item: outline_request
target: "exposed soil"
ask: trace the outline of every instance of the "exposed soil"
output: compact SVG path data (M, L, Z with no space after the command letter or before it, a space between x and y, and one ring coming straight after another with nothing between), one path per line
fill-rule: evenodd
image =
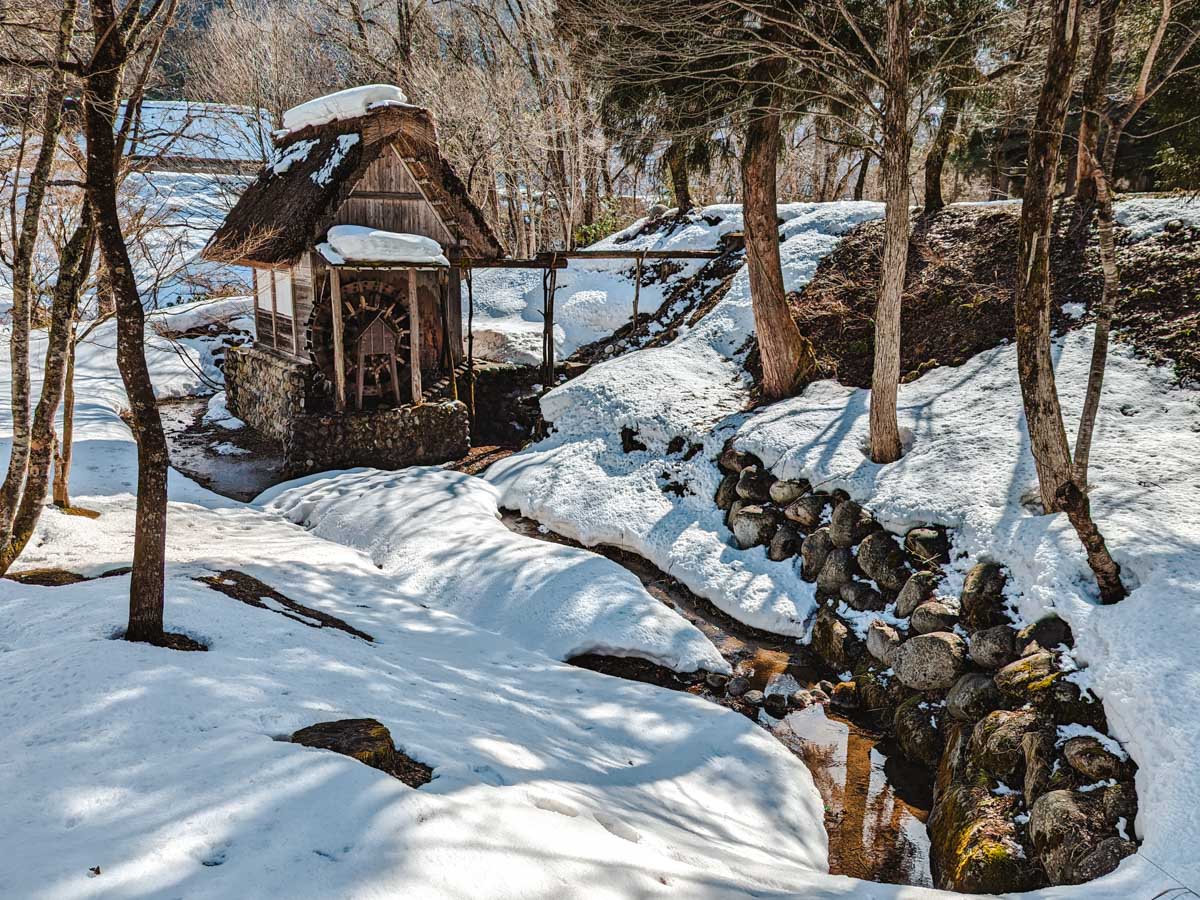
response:
M757 706L712 690L696 674L680 674L650 662L634 658L589 654L571 659L572 664L610 675L693 693L737 711L762 724L807 764L825 804L825 823L830 841L830 872L888 883L931 885L925 824L932 802L932 773L906 761L892 744L873 731L867 722L847 717L829 707L812 706L775 719ZM615 561L637 576L650 594L673 608L706 634L739 675L748 678L751 690L764 691L773 680L789 675L800 688L814 688L820 680L832 676L793 639L752 628L728 616L641 557L617 548L602 545L588 548ZM512 531L542 540L577 547L581 545L511 511L503 511L502 519Z
M355 628L339 618L296 602L255 577L236 570L225 570L213 576L200 576L195 579L223 594L251 606L272 611L312 628L334 628L369 642L374 642L370 635Z
M927 219L917 219L911 241L903 306L901 369L906 382L937 366L958 366L976 354L1015 338L1012 298L1016 283L1019 207L950 207ZM1123 286L1114 321L1116 335L1156 362L1173 362L1180 380L1200 378L1200 237L1200 231L1182 226L1134 244L1121 239L1117 251ZM815 344L821 375L858 388L870 386L874 347L874 315L882 249L883 222L860 224L820 263L813 279L802 291L789 296L799 327ZM1053 326L1058 330L1081 323L1062 311L1063 303L1082 303L1090 310L1100 297L1103 283L1094 234L1081 255L1068 235L1073 205L1066 202L1059 207L1052 243Z

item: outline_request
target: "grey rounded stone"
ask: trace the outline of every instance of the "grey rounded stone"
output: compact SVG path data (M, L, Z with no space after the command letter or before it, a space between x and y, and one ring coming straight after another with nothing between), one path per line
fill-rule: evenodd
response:
M968 673L961 676L948 693L946 699L947 710L954 718L967 722L975 722L991 712L1005 705L1004 697L996 687L991 676L980 673Z
M831 694L834 688L833 683L829 680L823 679L818 682L817 688L827 694Z
M973 662L983 668L993 670L1001 668L1016 658L1015 634L1012 628L1007 625L999 625L975 631L969 638L969 656Z
M764 709L772 716L778 719L782 718L787 714L788 708L788 697L780 693L772 693L765 696L763 702Z
M715 691L723 691L730 681L730 676L719 673L708 673L704 678L706 686Z
M789 707L793 709L803 709L812 705L814 701L811 692L807 690L802 689L795 691L787 697Z
M821 527L823 514L830 502L828 495L814 493L804 495L788 505L784 512L785 517L794 522L806 533L810 533Z
M929 600L917 607L913 612L911 618L911 623L913 630L920 634L944 631L952 631L958 620L958 614L947 605L937 600Z
M908 531L905 536L904 547L916 566L922 568L928 568L949 563L949 543L945 529L939 526L919 526Z
M727 527L732 530L733 524L739 512L745 507L751 505L746 501L739 499L733 501L726 513L725 522Z
M966 576L960 599L960 608L962 623L969 632L1002 624L1006 621L1004 593L1006 579L1001 567L993 563L980 563L973 567Z
M819 528L807 535L802 543L800 552L802 560L801 577L808 581L815 581L833 549L833 545L829 535L828 528Z
M770 473L752 465L743 469L738 476L736 487L736 494L741 498L755 504L767 503L770 499L770 489L775 480Z
M845 500L834 509L829 527L831 540L837 548L849 548L859 543L869 534L878 527L868 513L855 501Z
M876 619L869 624L866 639L867 649L871 656L884 665L890 665L893 652L902 643L902 639L896 629L880 620Z
M762 691L756 690L748 690L742 697L743 702L747 703L754 706L759 706L763 705L765 697Z
M771 540L767 552L768 558L774 561L783 561L795 557L799 552L803 538L793 525L788 522L783 522L778 528Z
M916 572L909 577L901 589L896 602L896 614L902 617L909 617L918 606L931 598L938 581L937 577L931 573L925 572Z
M1102 810L1095 801L1082 794L1067 790L1052 790L1040 796L1030 807L1029 835L1039 860L1051 884L1078 884L1105 873L1105 866L1116 867L1125 849L1112 846L1101 848L1105 827ZM1101 858L1090 859L1091 854L1098 852Z
M1011 710L995 710L988 713L975 724L970 743L970 753L974 761L985 770L998 778L1002 779L1019 774L1025 763L1024 736L1028 733L1047 730L1047 724L1033 709Z
M750 688L750 682L745 676L736 676L727 683L726 690L727 695L734 698L740 697L746 693Z
M1110 836L1100 840L1093 850L1074 863L1073 868L1074 883L1082 884L1094 880L1110 873L1115 870L1123 859L1137 852L1137 845L1131 841L1124 840L1117 836Z
M814 619L810 645L814 653L831 668L841 671L849 667L857 653L856 641L846 624L827 606L822 606Z
M865 581L851 581L840 588L838 595L845 603L853 609L861 612L870 611L883 611L886 607L886 602L882 595Z
M725 476L721 481L715 495L715 503L718 508L724 510L728 510L737 498L736 488L737 482L737 476L731 474Z
M1109 779L1121 779L1127 775L1127 767L1125 761L1108 750L1098 738L1092 736L1085 735L1074 737L1066 741L1062 749L1068 764L1075 770L1093 782Z
M911 637L893 652L891 664L898 678L905 686L918 690L944 690L950 688L961 675L966 663L966 644L962 638L950 632L938 632Z
M858 549L857 559L860 567L867 576L872 579L883 589L889 591L899 591L904 585L909 575L906 566L905 554L892 536L885 531L879 530L871 533L862 539Z
M809 692L815 704L828 704L830 701L830 696L824 691L818 688Z
M1052 651L1063 645L1069 648L1074 646L1074 638L1069 624L1057 616L1052 614L1020 630L1015 636L1015 646L1021 656L1040 650Z
M734 517L732 529L735 541L738 547L744 550L757 546L769 544L775 533L778 526L778 517L776 511L756 505L749 505L740 509Z
M817 577L817 585L818 589L832 596L837 596L843 586L851 583L859 572L858 566L851 550L843 548L835 548L829 554Z
M739 450L729 444L724 450L718 460L718 467L727 474L738 474L744 469L750 466L762 467L762 462L758 457L751 453Z
M811 485L804 479L788 480L777 480L770 486L769 497L771 501L781 506L787 506L808 493L811 489Z

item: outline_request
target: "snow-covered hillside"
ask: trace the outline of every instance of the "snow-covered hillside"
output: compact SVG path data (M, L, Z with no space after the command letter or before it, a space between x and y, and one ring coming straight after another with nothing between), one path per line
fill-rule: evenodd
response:
M1180 847L1179 834L1196 835L1200 774L1184 761L1200 757L1200 722L1194 714L1200 680L1192 671L1194 610L1200 609L1200 477L1191 461L1200 456L1200 393L1173 385L1170 372L1152 367L1119 345L1113 349L1092 459L1093 507L1134 591L1117 607L1100 607L1080 546L1064 517L1037 516L1024 506L1035 484L1011 346L983 353L960 368L938 370L900 389L900 420L909 452L895 465L876 466L865 455L869 393L821 381L791 400L745 414L749 390L735 351L752 331L744 269L729 292L694 330L665 348L641 351L602 364L544 396L541 407L553 426L552 436L491 468L488 477L503 490L501 502L585 543L609 543L640 553L746 624L804 636L814 607L814 586L799 579L798 564L770 562L761 548L739 552L712 501L720 476L713 461L728 438L760 456L779 478L806 478L825 489L843 488L895 530L920 522L940 522L957 528L958 578L976 561L997 561L1010 566L1021 615L1030 622L1052 609L1071 623L1078 638L1076 656L1118 734L1138 761L1140 853L1107 880L1088 885L1086 897L1109 896L1104 886L1138 871L1149 886L1155 865L1184 884L1200 884L1200 864ZM791 288L801 285L851 213L842 203L815 207L784 225L781 249ZM1198 206L1187 201L1143 198L1118 206L1119 218L1132 225L1127 240L1153 239L1169 219L1197 220ZM1061 338L1056 353L1068 423L1077 417L1090 349L1090 332L1082 329ZM691 461L666 451L676 436L704 446ZM632 429L648 449L625 453L620 429ZM683 497L663 490L665 481L689 485Z

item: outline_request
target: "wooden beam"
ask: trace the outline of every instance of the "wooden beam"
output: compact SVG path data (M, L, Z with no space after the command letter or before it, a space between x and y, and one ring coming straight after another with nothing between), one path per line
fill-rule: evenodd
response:
M714 259L722 255L722 251L710 250L575 250L571 251L561 251L556 254L559 258L574 259L630 259L635 260L640 258L660 260L679 259Z
M640 284L642 276L642 270L644 254L638 254L635 275L635 287L633 299L633 311L631 338L636 336L638 327L639 304L640 298Z
M270 277L271 310L272 330L272 346L277 350L279 345L278 336L277 309L275 279L275 274L272 270Z
M500 259L473 259L465 257L451 263L465 269L482 268L559 269L565 269L568 265L567 260L560 257Z
M415 269L409 269L408 276L410 328L410 359L412 404L420 404L423 399L423 394L421 382L419 308L416 275Z
M397 191L382 191L360 190L355 189L349 194L348 199L378 200L385 201L419 201L425 199L421 192Z
M330 268L331 286L331 306L334 355L335 406L339 412L345 410L346 396L344 346L340 274L337 268Z

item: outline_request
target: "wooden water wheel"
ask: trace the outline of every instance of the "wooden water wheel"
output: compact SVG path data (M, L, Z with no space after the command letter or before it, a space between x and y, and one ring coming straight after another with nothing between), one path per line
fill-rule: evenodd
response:
M344 357L346 384L355 385L359 377L357 348L360 337L375 322L381 319L397 336L396 353L399 366L400 396L409 394L410 325L407 298L403 290L394 285L376 280L355 280L341 284ZM315 305L310 332L312 357L331 385L334 381L335 370L331 311L328 285L322 302ZM388 361L383 356L366 356L364 381L377 386L381 398L394 393Z

